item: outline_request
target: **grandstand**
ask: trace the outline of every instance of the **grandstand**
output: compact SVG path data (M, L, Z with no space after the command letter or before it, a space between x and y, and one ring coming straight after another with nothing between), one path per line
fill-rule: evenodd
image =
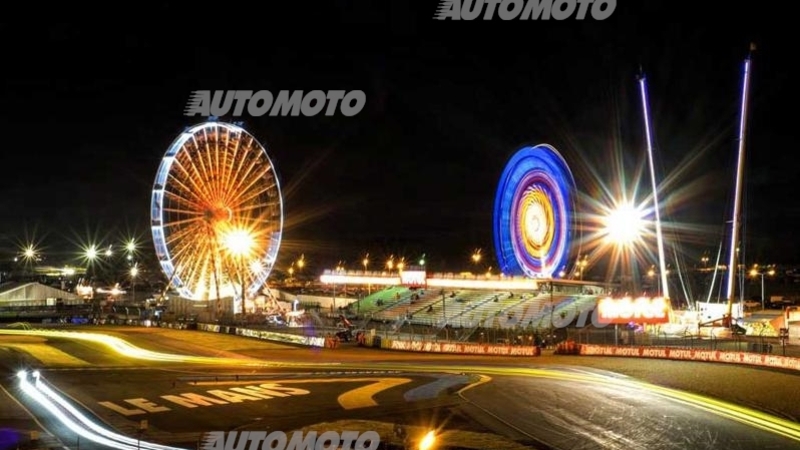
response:
M386 287L350 305L348 309L350 314L357 313L368 328L370 320L398 332L409 327L418 332L423 329L429 335L455 328L463 330L459 335L459 339L466 340L479 329L517 329L540 330L550 328L553 322L565 327L580 319L589 324L588 313L595 308L598 296L606 290L593 283L564 280L539 280L497 276L490 277L436 274L436 278L429 278L425 284L411 286L402 284L402 277L386 277ZM329 277L326 281L356 284L360 278L369 279L370 283L380 285L380 274L362 272L349 275L338 272L336 281Z
M357 309L361 315L368 317L379 313L387 308L397 304L410 297L410 288L399 286L392 286L372 294L351 305L351 309Z

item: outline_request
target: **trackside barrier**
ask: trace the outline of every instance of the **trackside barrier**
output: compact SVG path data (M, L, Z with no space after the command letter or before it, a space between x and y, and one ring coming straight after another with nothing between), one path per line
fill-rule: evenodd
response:
M587 356L611 356L668 359L673 360L727 363L794 370L800 371L800 358L742 352L736 352L712 350L664 348L650 347L627 347L580 344L576 354Z
M503 356L541 356L541 348L532 346L519 346L463 343L449 343L391 340L383 338L377 335L364 335L363 346L388 350L448 354ZM215 324L208 324L198 323L197 330L202 331L226 334L232 334L240 336L291 344L315 347L325 347L325 337L319 337L280 333L229 326L222 326Z
M502 356L541 356L541 351L540 347L528 346L493 345L487 344L453 343L425 342L415 341L390 340L386 346L381 345L381 348L393 350L417 352L450 354L473 355Z
M236 335L246 337L298 345L317 347L325 347L325 337L306 336L293 334L278 333L270 331L257 330L212 324L197 324L197 329L201 331Z

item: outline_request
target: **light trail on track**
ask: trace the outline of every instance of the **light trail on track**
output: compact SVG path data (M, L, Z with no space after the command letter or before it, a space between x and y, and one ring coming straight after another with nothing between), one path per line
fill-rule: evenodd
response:
M329 366L338 367L339 363L327 362L321 363L264 362L256 359L244 359L182 355L151 351L136 346L123 339L113 336L97 333L45 330L10 330L2 329L0 334L22 336L33 336L63 339L71 339L94 343L105 346L119 355L133 359L154 362L185 363L203 365L235 366L255 368L296 367L322 367Z
M2 334L29 335L89 341L104 345L123 356L145 361L160 362L176 362L192 364L247 367L286 367L316 369L328 367L344 370L388 370L425 373L460 373L487 376L513 376L589 384L626 389L639 390L731 420L747 426L759 429L796 442L800 442L800 424L749 408L701 395L656 385L626 377L557 368L502 367L482 365L454 365L415 363L389 363L373 362L361 364L357 363L260 362L256 360L194 356L155 352L140 348L120 338L96 333L32 330L0 330Z

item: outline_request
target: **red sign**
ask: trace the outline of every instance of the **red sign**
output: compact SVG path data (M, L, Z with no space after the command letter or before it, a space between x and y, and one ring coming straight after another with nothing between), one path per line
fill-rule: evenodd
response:
M643 297L637 298L626 297L617 299L607 298L599 300L597 305L599 322L607 324L624 324L631 323L644 324L669 323L669 305L665 298L660 297L654 298Z
M649 347L623 347L592 345L580 345L579 355L594 356L614 356L667 359L689 361L698 361L741 364L795 370L800 370L800 359L796 358L766 354L711 350Z
M513 346L465 343L453 343L449 342L445 343L412 341L400 341L392 340L390 344L389 348L393 350L398 350L420 352L457 354L468 355L518 356L539 356L538 349L532 346Z

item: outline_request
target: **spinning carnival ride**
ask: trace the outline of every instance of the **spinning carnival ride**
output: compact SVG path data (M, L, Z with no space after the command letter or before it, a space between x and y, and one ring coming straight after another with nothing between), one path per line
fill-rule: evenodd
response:
M515 153L507 165L501 177L496 196L494 214L494 233L495 247L501 272L507 275L523 275L536 278L552 278L553 274L565 269L570 257L572 232L575 228L575 182L570 170L562 156L550 145L524 146Z
M164 273L183 298L195 300L234 298L234 312L240 312L243 299L254 297L265 283L274 265L280 244L283 222L282 199L278 179L273 165L263 146L240 126L219 122L207 122L185 130L169 147L160 165L152 191L151 208L152 232L157 255Z

